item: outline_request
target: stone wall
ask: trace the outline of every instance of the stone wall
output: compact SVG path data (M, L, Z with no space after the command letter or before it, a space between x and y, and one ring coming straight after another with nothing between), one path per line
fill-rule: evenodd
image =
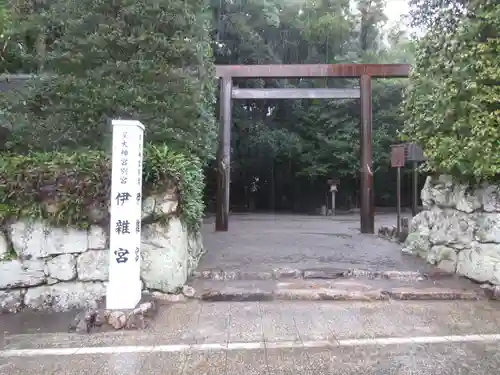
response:
M403 252L419 256L442 269L462 275L477 281L500 285L500 186L490 185L485 184L477 188L473 189L468 186L456 183L450 176L441 176L437 177L428 177L421 193L423 211L413 218L410 228L410 232L404 245Z
M0 233L0 312L14 312L24 307L36 309L50 308L56 310L63 310L94 305L96 301L105 296L108 277L109 251L109 228L92 226L87 230L68 228L63 229L51 227L42 221L19 220L8 224L4 233ZM170 293L175 292L184 285L189 274L194 270L203 252L201 233L191 233L177 215L178 200L176 192L170 192L161 196L154 196L146 198L143 203L143 218L141 256L141 276L144 289L155 290ZM160 217L168 220L156 221Z

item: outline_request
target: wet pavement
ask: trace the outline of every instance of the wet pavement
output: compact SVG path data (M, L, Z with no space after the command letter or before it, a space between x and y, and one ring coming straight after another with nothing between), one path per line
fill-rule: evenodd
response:
M214 232L214 218L206 219L203 228L203 241L207 252L202 258L197 271L220 269L225 271L266 272L278 268L315 269L324 267L342 269L354 268L379 271L392 270L417 271L430 269L428 265L420 259L402 254L400 245L393 243L374 235L360 233L359 214L344 214L331 217L319 216L267 214L231 214L229 222L229 232ZM390 214L376 215L375 230L382 225L395 225L397 216Z
M442 279L429 276L436 272L435 268L420 258L402 254L400 244L369 234L360 234L359 214L341 214L333 217L300 215L252 214L233 214L230 218L229 232L215 232L213 218L206 220L203 227L203 236L206 252L194 274L188 282L195 288L197 298L209 301L334 300L351 300L418 299L422 300L451 299L479 299L485 297L479 285L469 280L448 274ZM396 214L378 214L376 218L376 227L393 225L396 221Z
M156 374L160 375L179 374L193 375L224 374L291 374L330 375L334 374L357 375L388 375L392 374L439 375L475 374L480 375L491 375L498 374L500 359L497 343L453 343L451 344L416 344L364 347L360 348L355 347L319 349L262 349L247 351L215 351L171 353L156 353L98 354L67 357L44 357L14 358L10 364L0 367L0 372L11 375L32 374L67 374L96 375Z
M248 280L239 280L221 281L201 279L195 280L190 284L195 288L197 298L207 301L262 301L285 300L332 301L355 301L392 300L472 300L487 299L483 289L478 285L464 278L454 277L448 277L439 280L425 279L420 280L410 279L380 279L358 278L344 278L328 280L316 279Z
M51 333L66 332L70 323L73 321L76 315L81 310L73 310L55 313L50 311L33 311L26 309L21 312L14 314L0 314L0 334L6 335L9 334L36 334L41 332L46 333Z
M57 333L35 334L3 334L0 352L0 375L27 374L131 374L309 374L313 375L342 374L354 375L365 374L498 374L500 367L500 305L496 303L463 301L449 302L336 302L254 302L212 303L192 301L188 303L164 306L148 331L136 332L128 331L91 335Z
M42 313L24 312L18 315L0 315L0 375L35 374L43 375L68 374L123 375L184 374L188 375L237 374L386 375L458 375L462 374L491 375L500 373L500 303L485 300L433 301L396 300L392 297L382 301L296 301L282 300L243 302L212 302L196 300L175 304L162 303L155 318L145 330L109 332L84 335L65 333L74 313ZM382 290L435 288L473 291L477 286L463 279L425 280L413 277L400 279L400 271L421 274L432 270L423 260L402 255L399 245L372 235L359 234L359 215L326 216L252 215L231 215L229 233L214 233L213 221L208 220L204 227L204 243L208 253L202 258L198 271L221 269L228 275L247 275L241 279L196 279L198 292L205 287L237 289L245 293L258 289L276 295L277 291L303 291L332 290L361 293ZM371 271L370 277L344 276L338 280L305 277L310 274L306 269L327 269L334 272L356 269ZM376 227L393 223L394 215L377 216ZM301 270L300 277L293 278L286 274L290 269ZM264 280L260 276L272 274L274 280ZM276 279L276 269L286 271ZM394 275L385 279L382 275Z

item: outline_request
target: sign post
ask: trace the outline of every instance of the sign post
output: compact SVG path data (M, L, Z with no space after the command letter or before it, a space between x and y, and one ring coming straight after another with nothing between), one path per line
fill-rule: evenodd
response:
M111 310L116 309L132 309L136 307L141 298L140 261L141 227L142 175L143 149L143 139L144 127L139 121L131 120L113 120L112 164L111 199L110 226L110 245L109 278L106 297L106 308Z
M413 173L412 200L412 217L416 216L418 211L418 163L417 161L413 161Z
M403 143L399 145L395 145L391 146L391 166L397 169L397 230L397 235L399 239L401 231L401 168L404 167L406 159L406 147Z
M416 216L418 209L418 163L426 160L423 150L418 144L411 143L406 144L407 150L407 156L405 160L413 162L413 178L412 201L412 216Z

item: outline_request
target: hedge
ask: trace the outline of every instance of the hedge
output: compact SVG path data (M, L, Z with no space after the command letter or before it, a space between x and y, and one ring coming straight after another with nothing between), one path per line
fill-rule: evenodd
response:
M36 15L13 14L10 36L24 40L27 34L35 39L43 32L42 38L47 44L40 75L29 80L20 92L9 95L0 94L0 113L13 131L6 146L13 152L58 151L85 147L107 151L111 142L111 133L107 119L132 118L140 121L147 127L147 141L152 144L167 144L171 147L199 157L206 163L215 156L217 129L214 113L216 83L210 35L212 14L207 7L207 0L82 0L75 2L54 0ZM36 50L27 48L23 59L40 60Z
M448 174L465 183L498 182L500 178L500 43L499 37L500 23L500 2L489 0L481 0L467 3L451 2L454 7L438 2L432 3L430 7L421 7L420 13L426 19L435 21L420 28L426 30L426 34L418 40L415 63L410 76L410 84L406 93L404 107L406 120L402 140L418 143L423 147L427 157L427 170L441 174Z
M91 224L102 224L109 219L108 210L111 182L111 159L109 154L89 149L72 152L37 152L26 155L5 154L0 157L0 222L4 224L11 220L22 218L43 219L55 226L87 227ZM143 197L162 192L175 184L179 191L179 215L190 229L199 229L204 209L203 198L204 177L202 170L202 164L198 158L175 151L166 146L147 145L144 151L143 176ZM104 212L104 219L96 219L95 211Z

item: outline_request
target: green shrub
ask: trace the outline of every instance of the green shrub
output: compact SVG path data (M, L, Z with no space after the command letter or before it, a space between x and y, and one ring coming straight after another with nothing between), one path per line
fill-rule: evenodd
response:
M499 35L500 25L500 5L498 1L486 0L467 2L465 13L463 2L451 1L455 8L437 2L429 8L421 7L424 18L434 20L424 28L427 34L419 40L416 56L416 62L410 77L410 84L406 94L404 107L406 116L404 139L418 143L423 147L428 159L428 166L431 171L449 174L462 181L497 181L500 176L500 43Z
M205 184L202 163L199 158L192 156L189 157L182 153L177 152L165 146L150 145L145 148L143 174L144 195L165 191L165 181L174 182L178 188L180 201L179 201L181 217L190 228L194 229L198 229L203 217L204 211L203 191Z
M80 150L72 153L54 152L39 152L26 155L3 155L0 159L0 219L3 223L18 218L44 219L55 226L66 226L85 227L93 223L104 225L109 222L108 207L110 199L111 175L111 161L109 155L101 151L89 150ZM144 153L143 180L143 197L162 192L175 185L179 191L179 213L183 221L192 229L199 228L204 208L202 194L204 183L201 163L199 159L172 150L165 146L146 146Z
M111 129L107 120L126 117L140 120L147 127L144 167L144 196L164 191L173 183L179 188L181 218L191 227L198 227L203 212L202 193L204 181L201 167L214 157L216 137L216 125L213 114L215 86L213 58L210 43L210 14L206 0L84 0L76 2L55 0L41 5L37 12L15 12L12 16L9 37L44 41L42 49L27 48L22 61L35 61L43 74L37 75L19 89L0 94L0 129L9 134L5 143L0 133L0 150L6 150L0 157L0 218L3 222L18 217L43 218L57 226L83 226L108 219L107 209L110 197L110 163L108 151L111 143Z
M216 124L214 119L215 87L216 82L210 40L210 12L207 12L206 0L89 0L73 1L53 0L45 10L32 17L22 17L13 21L22 35L28 30L44 31L46 52L43 58L43 76L34 77L20 95L0 96L0 111L4 112L5 120L12 125L12 134L7 147L14 152L71 150L82 147L105 150L109 147L111 133L106 119L133 118L141 121L147 128L147 142L155 144L167 144L172 148L196 155L205 161L214 157L216 137Z

